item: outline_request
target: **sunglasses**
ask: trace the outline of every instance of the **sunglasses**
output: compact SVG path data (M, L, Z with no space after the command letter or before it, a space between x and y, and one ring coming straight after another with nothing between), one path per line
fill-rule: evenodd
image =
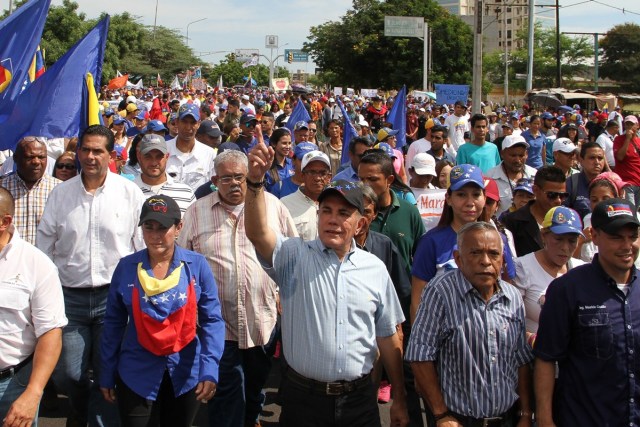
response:
M56 165L56 169L60 169L75 170L76 168L77 167L73 164L68 164L60 163Z
M317 129L311 128L310 127L309 132L313 132L316 133L317 131Z
M251 122L246 122L245 125L246 127L251 128L255 128L256 126L256 122L250 121Z
M263 120L262 119L261 124L266 124L271 123L267 120Z
M549 200L554 200L558 198L562 199L560 200L564 200L569 197L569 193L567 192L566 192L565 192L545 191L547 192L544 192Z

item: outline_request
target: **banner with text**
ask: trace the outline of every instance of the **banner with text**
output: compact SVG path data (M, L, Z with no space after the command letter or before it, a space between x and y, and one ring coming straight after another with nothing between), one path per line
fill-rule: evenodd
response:
M458 100L462 101L466 103L469 95L469 85L459 85L439 84L435 84L438 104L453 104Z
M360 92L362 96L369 98L371 98L377 95L378 94L378 90L376 89L360 89L362 90Z
M426 231L428 231L436 226L440 219L445 203L446 189L424 189L424 190L412 188L412 189L417 201L417 206L425 226Z

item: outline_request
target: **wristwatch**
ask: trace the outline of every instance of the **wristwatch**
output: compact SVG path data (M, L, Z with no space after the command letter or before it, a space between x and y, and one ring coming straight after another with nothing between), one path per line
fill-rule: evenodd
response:
M261 181L257 182L253 182L248 179L246 179L246 182L249 187L256 188L260 188L265 186L266 182L264 179Z
M436 422L443 419L447 417L455 417L452 411L448 410L447 411L441 414L434 414L434 419Z
M533 415L532 412L520 410L517 414L519 418L525 417L531 420L533 419Z

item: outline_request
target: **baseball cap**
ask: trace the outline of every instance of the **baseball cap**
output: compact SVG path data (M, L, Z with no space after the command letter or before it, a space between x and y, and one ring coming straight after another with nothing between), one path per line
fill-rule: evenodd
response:
M126 112L129 113L134 112L139 110L139 109L136 104L131 103L126 106Z
M370 125L366 120L362 119L362 120L358 122L358 125L362 127L370 127Z
M502 128L506 127L512 130L513 130L513 126L510 123L506 122L501 125ZM503 142L504 144L504 141Z
M623 180L617 173L613 172L603 172L596 176L589 184L589 190L599 181L605 180L609 182L616 190L616 197L618 197L625 186L629 185L629 183Z
M545 216L541 227L548 229L555 234L578 234L582 236L582 223L579 215L573 209L563 206L557 206L550 209Z
M338 180L330 183L330 185L322 192L318 198L318 202L322 203L323 199L330 195L339 195L348 203L353 206L362 214L364 214L364 209L363 192L359 185L345 180Z
M254 114L249 113L245 113L241 116L240 121L240 123L245 125L253 121L257 121L257 119Z
M573 129L578 130L578 126L574 123L570 123L566 125L567 130L569 129Z
M113 123L114 125L118 125L124 123L125 121L125 120L122 116L118 115L115 115L113 119Z
M228 150L242 151L242 150L237 144L233 142L227 141L228 142L223 142L218 148L218 154L220 154L225 151Z
M301 170L304 170L308 164L315 161L319 161L331 168L330 159L326 154L322 152L317 150L312 151L308 152L302 157Z
M114 115L115 114L115 110L114 112L113 108L106 108L104 111L104 115L108 117L110 117Z
M481 169L476 166L468 164L462 164L453 167L450 172L450 188L453 192L468 184L474 184L483 189L485 188L484 180Z
M624 226L629 225L640 226L640 223L637 218L634 207L626 201L618 198L611 198L603 201L597 204L593 210L591 219L592 227L603 231L609 234L613 234L620 230Z
M533 195L534 193L532 186L532 180L528 178L520 178L516 183L515 188L514 186L513 192L520 191L520 190L525 191Z
M428 175L437 176L435 169L435 158L429 154L423 152L421 153L417 153L413 158L411 166L418 175Z
M294 131L297 131L303 129L309 129L308 124L306 121L299 121L295 123L294 127Z
M378 141L383 141L389 137L391 136L395 136L400 131L396 130L393 130L387 127L383 127L378 131L377 138Z
M181 212L178 205L171 197L164 195L154 195L145 200L141 210L139 226L150 220L154 220L158 222L163 226L168 228L180 222L181 218Z
M241 99L244 100L250 100L250 97L248 95L244 94L245 95L242 95Z
M166 133L167 130L164 125L160 120L152 120L147 123L146 127L142 130L142 133L146 133L150 131L157 132L163 131Z
M560 151L566 153L574 153L577 149L576 145L568 138L557 138L554 142L552 148L552 152Z
M311 151L313 151L318 150L318 146L312 143L307 142L303 142L301 143L296 145L294 149L294 157L298 159L302 160L305 154Z
M397 156L393 149L389 144L381 142L376 144L371 148L375 149L380 150L382 151L390 157L393 158L397 158Z
M218 125L214 121L210 120L204 120L198 129L197 134L198 135L204 134L214 138L221 137L222 133Z
M186 103L179 107L178 114L178 120L182 120L188 116L191 116L194 120L199 121L200 119L200 115L199 108L194 104Z
M556 118L552 115L552 114L548 112L545 112L540 115L541 119L547 119L552 120Z
M138 145L137 148L142 155L146 154L153 150L158 150L164 154L168 153L167 145L164 138L158 135L154 134L146 134L142 139Z
M502 143L502 149L503 151L514 146L521 145L525 147L525 148L529 148L529 144L528 144L523 136L519 135L509 135L504 138L504 139Z
M454 107L457 106L458 106L462 107L466 109L467 107L466 103L460 100L459 100L454 103Z
M500 201L500 196L498 186L494 179L488 177L484 177L484 182L485 194L486 198L488 198L498 202Z
M139 110L139 112L135 117L135 119L142 120L144 120L145 119L147 114L146 111L143 110Z
M137 101L136 97L132 95L126 97L126 103L134 103L134 105Z
M631 122L635 124L638 124L638 120L636 116L632 115L629 115L624 118L624 122Z
M434 127L435 125L434 119L432 117L425 122L425 129L430 129Z

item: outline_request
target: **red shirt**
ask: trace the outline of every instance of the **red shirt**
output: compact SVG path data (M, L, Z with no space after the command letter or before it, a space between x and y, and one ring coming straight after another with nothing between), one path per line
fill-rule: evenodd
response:
M618 160L616 157L615 172L624 180L635 186L640 186L640 138L636 136L629 144L624 160ZM617 153L623 145L627 136L625 134L616 136L613 142L613 148L614 156L617 156Z

